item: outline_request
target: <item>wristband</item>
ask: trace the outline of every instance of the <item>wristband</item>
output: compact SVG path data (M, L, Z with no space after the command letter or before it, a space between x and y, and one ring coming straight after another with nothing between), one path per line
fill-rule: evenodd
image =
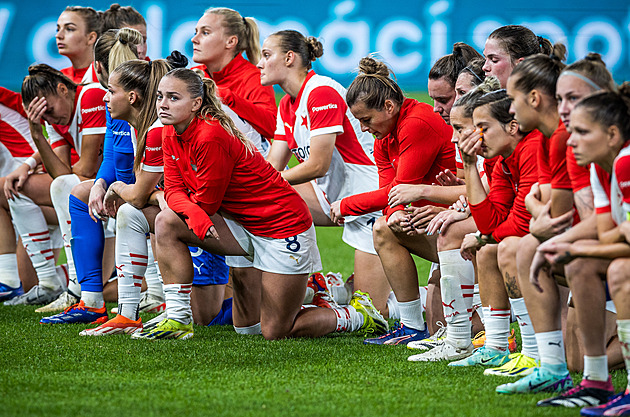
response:
M30 170L34 170L37 167L38 163L35 158L31 157L29 157L23 162L26 164L30 167Z

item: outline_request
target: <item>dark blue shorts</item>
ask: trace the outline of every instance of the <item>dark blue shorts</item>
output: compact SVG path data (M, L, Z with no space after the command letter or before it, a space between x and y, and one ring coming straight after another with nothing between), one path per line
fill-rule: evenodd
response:
M193 263L194 271L193 285L214 285L227 284L229 277L229 267L226 265L224 256L213 254L196 247L189 247L191 254Z

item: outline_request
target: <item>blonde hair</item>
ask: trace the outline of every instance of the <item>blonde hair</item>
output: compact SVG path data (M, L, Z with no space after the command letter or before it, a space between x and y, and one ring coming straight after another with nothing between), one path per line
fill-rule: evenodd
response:
M227 133L241 141L247 150L253 154L255 148L252 142L244 136L236 126L231 118L223 111L221 103L216 94L216 85L212 79L203 77L196 71L184 68L176 68L167 73L164 77L173 77L185 83L188 92L192 98L202 97L202 102L201 107L197 112L196 117L205 121L216 120Z
M223 16L222 26L228 36L235 36L238 38L237 55L245 51L249 61L255 65L260 61L261 55L259 32L258 27L254 19L250 17L243 17L236 11L232 9L223 7L211 8L206 10L205 14L213 14Z
M121 29L111 29L103 33L96 43L94 51L95 56L94 60L102 64L107 73L114 69L124 62L138 58L137 49L137 45L142 44L142 35L136 30L127 28Z

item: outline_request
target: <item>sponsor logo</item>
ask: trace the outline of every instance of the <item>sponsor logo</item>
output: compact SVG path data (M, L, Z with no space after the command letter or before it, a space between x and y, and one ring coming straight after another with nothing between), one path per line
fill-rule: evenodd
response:
M101 105L98 106L86 109L81 109L81 114L92 113L92 112L101 111L105 111L105 106Z
M309 146L296 148L292 149L291 150L296 157L299 161L303 161L309 158L310 152L310 144Z
M292 134L293 132L293 127L286 122L284 122L285 127L287 127Z
M116 136L130 136L130 132L128 131L112 131L112 134Z
M312 111L315 112L317 112L332 109L336 109L338 108L337 104L331 103L323 106L313 107L312 106Z
M159 151L163 148L161 146L159 147L146 147L146 151L152 152Z

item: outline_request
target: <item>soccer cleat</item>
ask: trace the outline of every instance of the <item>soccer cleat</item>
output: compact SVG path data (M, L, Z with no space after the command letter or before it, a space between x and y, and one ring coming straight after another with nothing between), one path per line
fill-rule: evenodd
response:
M472 341L473 347L475 348L479 348L485 345L486 338L485 331L482 330L476 334ZM508 338L508 347L510 352L513 353L517 350L517 344L515 336L515 332L512 328L510 335Z
M408 327L405 326L401 323L391 331L379 337L366 339L364 340L364 344L389 345L406 345L411 342L425 339L430 336L425 324L425 330L419 330Z
M432 349L438 345L442 341L446 338L446 326L441 322L435 323L439 326L438 330L432 335L428 338L423 339L409 342L406 346L410 349L419 350L428 350Z
M24 294L23 288L21 282L18 287L14 288L0 282L0 301L7 301Z
M99 336L119 334L130 334L142 329L142 321L140 318L135 321L127 318L121 315L116 315L114 318L95 328L82 330L79 334L82 336Z
M607 402L609 398L614 394L614 390L610 376L607 381L597 381L583 380L575 387L555 397L549 398L538 402L536 406L559 406L572 408L579 407L590 407L599 405Z
M151 294L150 295L148 291L143 294L139 304L139 312L146 313L160 313L165 311L166 307L164 299L155 296Z
M328 308L335 308L339 307L339 306L328 292L322 291L318 291L320 292L315 293L313 297L312 304L319 307Z
M34 285L28 292L4 302L5 305L37 305L48 304L57 298L62 291L61 287L54 289L52 289L38 285Z
M556 392L560 393L572 388L573 384L570 374L566 371L562 374L554 374L545 367L538 367L530 374L515 382L501 385L496 388L496 392L504 394L530 393L543 392Z
M484 346L475 350L472 355L457 361L449 363L448 366L472 366L476 365L489 366L498 366L502 365L508 361L509 355L508 351L502 351Z
M540 364L534 359L521 353L514 353L509 355L510 361L501 366L494 368L487 369L484 371L484 375L491 375L509 377L523 377L532 373Z
M153 329L164 320L168 317L165 311L157 316L150 320L145 323L144 322L143 329L144 331L148 331Z
M82 300L78 303L67 308L62 312L53 316L45 317L40 320L40 324L60 324L83 323L103 324L107 321L108 317L105 304L99 309L89 307L85 306Z
M449 340L445 339L434 348L426 352L420 354L409 356L408 361L430 362L443 361L453 361L465 358L469 356L473 353L473 349L472 344L464 348L455 347Z
M626 389L626 390L609 398L608 402L598 406L592 407L587 407L582 409L580 414L583 416L611 416L624 415L620 412L626 411L630 405L630 389Z
M184 324L168 318L163 320L152 329L148 330L143 330L132 334L132 339L146 339L150 340L161 339L179 339L183 340L192 338L194 333L192 322L188 324Z
M388 331L388 323L377 309L373 306L372 301L368 294L360 291L355 291L349 304L356 309L356 311L362 314L364 318L364 323L360 330L366 334L381 334Z
M71 306L78 303L80 300L78 298L66 291L65 291L60 294L58 298L52 302L46 305L35 310L36 313L44 313L62 311Z

